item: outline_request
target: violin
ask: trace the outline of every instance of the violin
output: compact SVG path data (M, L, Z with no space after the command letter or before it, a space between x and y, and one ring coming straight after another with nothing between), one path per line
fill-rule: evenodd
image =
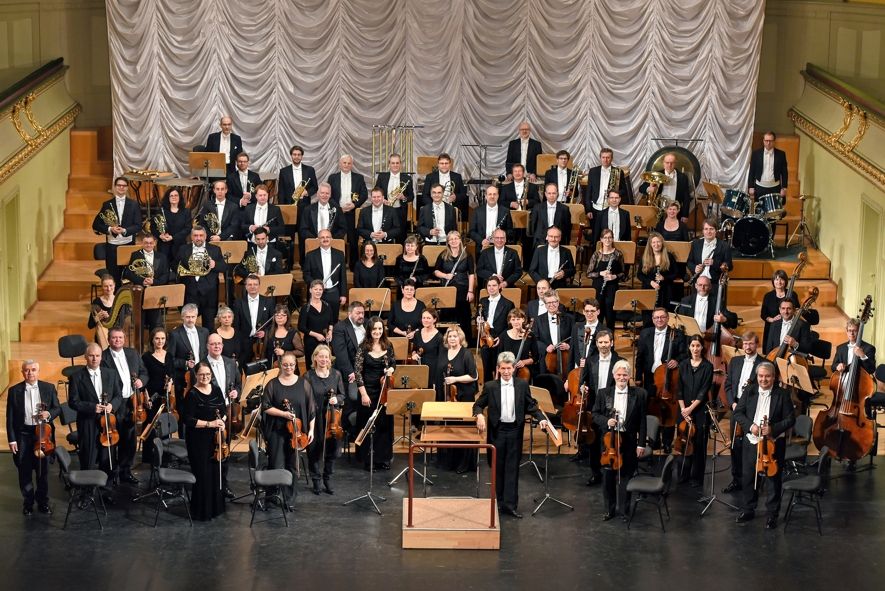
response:
M562 339L554 345L554 350L546 354L545 363L547 372L561 376L564 374L564 369L568 366L569 356L569 351L561 350L560 345L568 339ZM559 324L559 315L554 313L551 317L554 324Z
M775 442L767 435L762 435L762 429L769 424L767 415L763 417L760 426L760 438L757 447L756 475L757 479L760 474L769 477L773 477L777 474L779 469L777 461L775 457Z
M135 383L138 378L136 373L132 371L131 376L133 394L132 398L133 402L133 415L135 424L144 423L147 419L147 406L149 405L147 393L146 392L144 386L140 389L136 388Z
M99 422L100 434L100 442L103 447L109 447L116 445L119 441L119 434L117 430L117 422L115 414L109 412L105 410L102 418ZM103 393L101 397L101 405L107 404L107 395Z
M173 380L169 375L165 376L164 393L164 397L165 399L164 404L166 411L173 415L177 422L179 419L179 414L176 408L176 396L173 384Z
M490 327L487 321L483 317L483 309L481 304L479 308L478 333L480 346L488 348L494 347L495 339L491 336Z
M216 435L216 442L214 451L212 456L215 461L220 462L228 458L230 454L230 450L225 438L222 434L222 429L218 428ZM220 411L215 409L216 419L220 419L221 417Z
M529 322L527 327L523 328L523 333L519 348L516 355L517 364L522 359L522 355L527 338L530 336L535 320L533 317ZM528 381L530 379L531 373L527 366L521 366L516 371L516 376L521 379Z
M342 419L342 410L329 404L328 400L335 394L335 390L328 390L327 397L326 426L324 437L326 440L331 439L342 440L344 437L344 430L341 423Z
M447 385L446 390L447 394L446 399L449 402L457 402L457 385L454 383ZM453 372L453 367L451 363L448 363L447 366L445 376L450 377Z
M231 436L238 436L242 431L244 427L244 415L242 405L238 400L231 400L228 409L228 428L229 426Z
M672 447L672 454L678 456L691 456L694 452L694 439L696 432L696 427L693 421L689 419L681 421L677 427Z
M287 422L286 426L290 437L290 444L291 448L299 451L307 448L309 441L308 435L302 431L302 422L300 418L296 417L295 418ZM288 399L284 399L283 402L284 410L294 414Z
M52 427L50 423L42 418L42 412L46 411L47 407L45 403L38 403L35 429L35 440L33 446L33 451L36 457L42 459L54 453L55 449L55 444L53 438Z
M653 376L656 389L656 396L651 400L652 414L657 415L660 420L660 427L674 427L679 410L677 399L677 395L679 384L679 374L678 367L670 369L667 364L672 358L673 343L678 329L670 329L665 359L655 371Z
M386 355L384 359L385 371L380 379L381 385L381 392L380 390L378 405L386 405L388 401L388 390L394 387L394 380L392 375L387 375L388 360Z
M620 432L616 426L610 427L603 437L603 448L601 452L600 465L604 467L608 467L613 470L620 470L623 460L620 448L621 441ZM611 418L617 419L617 412L612 410Z
M185 386L183 393L183 397L186 398L193 386L193 369L186 365L185 370L184 376ZM192 351L188 351L187 360L189 362L194 362L194 356Z

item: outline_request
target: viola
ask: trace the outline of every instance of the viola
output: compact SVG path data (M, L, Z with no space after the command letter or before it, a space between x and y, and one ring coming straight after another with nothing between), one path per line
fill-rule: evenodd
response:
M110 448L119 442L119 434L117 430L117 422L115 414L109 412L105 410L99 423L100 435L100 442L102 446ZM107 404L107 395L103 393L101 397L101 405Z
M454 382L446 387L447 396L446 398L448 402L457 402L457 386ZM445 376L450 377L453 372L453 367L451 363L448 363L447 366Z
M325 439L331 439L342 440L344 437L344 430L341 423L342 419L342 410L329 404L328 400L335 394L335 390L329 390L327 394L326 428L324 435Z
M623 460L620 448L621 440L620 432L616 426L610 427L603 437L603 448L601 452L600 465L604 467L608 467L613 470L620 470ZM615 410L610 418L617 418Z
M232 400L231 401L228 407L228 426L231 436L238 436L243 431L244 425L244 415L242 405L238 400Z
M55 449L55 443L54 443L51 423L42 418L42 412L46 411L48 407L43 403L37 403L37 415L35 429L35 440L33 446L33 451L36 457L42 459L54 453Z
M411 357L415 351L413 339L408 339L407 344L407 353L405 361L405 365L413 365L418 363ZM411 325L407 325L406 333L412 333ZM419 352L419 357L421 354Z
M482 311L483 313L482 305L480 305L479 310L478 333L480 346L488 348L493 348L495 339L491 336L490 327L487 321L483 317Z
M222 433L222 429L218 428L216 434L216 442L212 457L215 461L220 462L228 458L230 454L230 450L225 438ZM220 411L215 409L216 419L220 419L221 417Z
M193 370L186 365L184 374L185 386L183 393L183 397L186 398L193 386ZM194 362L194 357L193 352L189 351L187 357L187 362Z
M136 388L135 383L138 378L136 373L132 372L131 377L133 394L132 398L133 402L133 415L135 424L144 423L147 419L147 412L148 398L144 386L140 389Z
M777 461L775 457L775 442L767 435L762 435L762 429L768 425L768 417L764 416L760 425L760 438L757 447L756 473L757 479L760 474L764 476L771 477L777 475L779 469Z
M387 375L388 361L386 355L384 359L385 371L380 379L381 385L381 389L380 391L378 405L386 405L388 401L388 390L394 387L394 379L392 375Z
M176 420L179 420L179 414L176 408L176 394L173 385L173 381L171 377L167 375L165 378L164 390L165 406L166 412L168 412L174 416Z
M287 422L286 427L290 437L290 444L291 448L299 451L307 448L309 441L308 435L302 431L302 422L300 418L296 417L295 418ZM284 410L287 412L293 412L288 399L284 399L283 402Z
M567 368L569 363L569 351L561 350L560 345L568 339L566 338L554 344L554 350L546 354L545 361L546 371L563 377L565 368ZM559 315L556 314L551 317L554 324L559 324Z

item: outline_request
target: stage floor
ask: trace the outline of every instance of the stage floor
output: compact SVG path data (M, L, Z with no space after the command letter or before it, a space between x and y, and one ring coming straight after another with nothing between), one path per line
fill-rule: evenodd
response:
M850 585L858 589L878 588L878 565L885 538L885 470L851 473L834 463L833 480L823 501L824 537L818 536L811 510L798 509L788 530L765 531L763 516L739 527L732 509L717 504L700 520L699 490L684 485L675 489L670 498L671 519L662 533L653 507L641 505L630 532L620 520L602 522L602 489L585 487L587 469L562 458L551 459L551 493L576 507L572 512L549 502L532 518L533 497L543 496L543 485L528 466L522 469L520 487L521 520L502 515L501 551L405 550L401 548L402 499L407 492L404 481L390 489L385 484L405 463L398 455L392 472L377 473L375 491L387 497L380 517L362 504L343 507L341 503L366 491L369 474L341 459L336 467L334 496L315 496L302 486L287 530L277 512L260 513L258 519L273 519L250 529L248 504L228 505L227 513L213 521L188 527L182 506L161 514L159 527L152 528L154 504L130 504L128 487L119 488L103 533L86 512L75 512L67 530L61 530L67 498L53 465L50 486L54 515L23 517L15 472L9 453L0 455L0 539L5 549L0 560L5 589L103 589L122 584L127 589L264 589L282 586L367 589L415 588L428 589L535 589L620 588L746 589L756 587L792 589ZM473 494L474 479L435 469L430 494L458 496ZM248 491L245 456L231 468L231 486L239 495ZM729 482L728 461L718 461L717 489ZM136 474L146 483L148 473L140 468Z

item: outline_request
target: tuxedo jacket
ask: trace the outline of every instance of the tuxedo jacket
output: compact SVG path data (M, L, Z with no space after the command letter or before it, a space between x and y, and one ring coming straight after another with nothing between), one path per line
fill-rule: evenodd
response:
M536 244L543 244L546 239L546 233L549 228L554 226L560 229L562 233L561 243L568 245L571 237L571 215L569 207L562 203L557 203L553 224L548 224L547 208L546 201L537 204L532 208L529 217L529 227L531 231L529 235L533 237Z
M736 355L730 360L724 385L729 406L730 406L738 401L740 393L739 387L740 383L741 372L743 368L745 357L744 355ZM760 351L757 351L752 368L748 383L756 384L756 369L761 362L765 360Z
M404 172L399 172L399 183L401 184L407 180L409 181L402 193L407 198L405 202L402 202L400 207L407 207L407 203L413 203L415 195L413 187L414 183L412 175ZM390 171L384 171L378 173L374 187L381 189L386 200L388 194L388 187L391 175Z
M492 326L490 333L493 338L498 338L505 330L509 329L509 325L507 321L507 317L509 313L514 307L513 302L506 298L501 296L496 306L494 316L492 320ZM485 297L480 299L480 305L482 308L482 314L485 319L488 312L489 306L489 298Z
M124 347L123 351L130 373L135 375L146 386L148 379L148 372L141 357L134 348ZM101 359L100 366L118 375L121 381L121 394L122 392L122 380L125 379L131 382L132 376L120 376L116 364L113 359L110 348L103 350ZM131 408L124 399L118 412L121 417L130 414Z
M542 153L542 144L537 140L529 137L528 142L525 168L527 174L537 174L537 156ZM521 164L521 138L518 137L509 141L506 159L506 173L511 175L513 164Z
M319 213L319 201L306 206L299 218L299 231L302 241L308 238L314 238L318 237ZM339 207L330 201L329 206L330 230L332 234L333 238L344 238L347 233L347 228L344 215Z
M18 442L18 435L25 430L25 398L26 382L23 381L10 387L7 394L6 430L8 443ZM55 430L53 420L61 414L61 410L55 386L47 382L38 380L37 384L41 402L45 405L50 415L48 422L52 428L52 440L54 441ZM31 453L30 450L24 450L24 453Z
M181 325L172 330L169 334L168 343L168 354L172 355L174 368L176 369L176 384L181 388L184 384L184 373L187 367L187 362L189 358L196 362L206 357L208 353L207 344L208 337L210 333L208 329L201 326L195 326L198 337L198 351L193 351L185 328Z
M646 417L648 396L646 391L642 388L634 386L628 386L627 403L625 417L621 418L624 428L623 438L636 446L644 446L647 439ZM597 391L592 413L592 419L603 433L608 429L607 423L615 409L614 402L616 388L614 386Z
M597 351L595 340L597 333L602 329L606 328L604 321L599 317L595 328L585 341L585 331L586 321L582 315L581 320L575 322L572 333L572 339L569 341L574 354L571 357L571 368L578 367L582 359L588 359L594 355ZM589 343L589 349L585 348Z
M154 250L153 277L153 285L165 285L169 283L170 275L170 264L164 255L156 250ZM129 267L138 260L145 260L144 251L140 249L131 253L129 263L123 269L123 273L122 277L129 280L133 285L144 285L144 279L129 269Z
M549 276L549 272L554 270L548 269L548 263L547 259L549 246L545 245L535 249L532 258L528 272L530 276L536 283L542 279L547 279ZM565 286L574 275L576 271L573 258L570 251L560 245L560 264L564 273L564 278L550 282L554 289Z
M77 427L81 434L81 441L86 440L93 441L97 432L97 420L99 416L95 411L95 406L101 402L101 394L107 394L107 403L110 403L115 414L120 413L120 408L123 404L121 379L116 371L100 365L102 392L96 392L86 366L72 376L68 394L70 407L77 412ZM89 434L84 430L89 428Z
M222 356L223 365L225 370L225 378L226 384L219 384L214 371L212 373L212 385L218 387L220 391L224 394L225 400L229 401L228 395L230 391L236 390L238 394L237 400L242 400L242 381L240 371L236 361L226 356ZM209 362L208 356L201 358L201 361Z
M461 211L462 219L466 219L465 217L468 204L467 190L462 177L458 172L450 171L450 179L454 185L453 190L455 197L453 205ZM420 208L432 202L431 193L432 185L439 184L439 172L436 170L426 176L423 187L423 191L418 204Z
M303 281L308 287L313 280L321 280L325 279L322 263L321 253L319 248L306 253L303 268ZM344 257L344 253L339 250L331 248L331 263L330 272L338 268L332 275L331 280L333 284L337 282L337 288L340 294L348 294L347 281L347 268Z
M502 276L507 283L508 287L515 287L523 272L517 252L513 249L505 246L502 262ZM495 248L492 246L481 250L477 260L476 273L480 281L480 287L484 286L488 281L491 276L496 274L497 270L495 256Z
M764 148L760 148L753 151L751 155L750 167L747 184L749 189L755 189L757 181L761 179L763 172ZM788 187L788 173L786 156L784 151L774 148L773 176L776 181L780 182L781 189Z
M591 408L595 402L599 376L600 366L600 358L598 352L594 352L591 356L587 358L581 376L580 384L589 386L589 395L588 404ZM611 358L606 375L606 383L605 388L613 388L615 383L612 371L615 363L623 358L612 349Z
M527 302L526 315L529 320L534 319L538 320L539 319L546 321L546 318L540 318L548 312L541 299L535 299ZM566 308L560 303L558 314L563 315L566 313Z
M347 383L349 375L355 372L354 365L358 344L356 334L349 318L346 318L334 324L332 336L332 349L335 353L334 366L341 373L343 380Z
M807 322L799 320L799 324L794 337L798 343L797 350L802 353L808 353L812 344L813 339ZM774 349L778 349L781 343L780 335L783 324L783 320L780 319L772 323L764 350L766 355Z
M523 194L517 195L515 183L511 182L509 183L504 183L499 186L500 191L499 204L504 205L506 208L511 209L511 203L516 202ZM528 191L524 198L527 200L526 209L532 209L535 205L541 201L541 196L536 185L534 185L525 180L525 186L524 191Z
M207 242L205 246L207 252L210 257L215 263L215 267L206 275L202 277L184 276L178 278L178 282L184 284L187 292L202 294L208 293L213 290L217 291L219 283L218 274L226 272L228 266L224 259L220 248ZM189 260L193 252L193 244L185 244L180 249L178 255L178 263L187 269Z
M294 203L292 197L296 187L293 174L293 164L280 169L278 176L277 187L277 203L281 205L285 204L290 205ZM315 168L301 163L302 180L307 180L306 190L303 195L299 203L299 212L310 203L310 196L314 195L318 190L318 182Z
M220 220L220 239L224 241L242 239L239 204L236 199L226 198L223 214ZM209 226L206 222L206 215L210 213L215 214L217 213L214 196L205 202L199 213L200 224L206 229L207 235L211 236Z
M654 353L654 339L655 329L653 326L642 329L637 346L636 369L636 377L643 380L643 385L649 389L653 383L653 375L651 369L656 361ZM667 360L667 352L671 335L674 338L670 357L679 363L688 356L685 334L679 330L674 334L670 328L661 353L661 361Z
M551 183L557 185L558 189L564 189L567 187L559 187L558 182L558 166L554 165L544 173L544 185L551 184ZM567 168L566 181L566 186L571 183L574 172L574 168ZM575 192L580 192L581 188L580 182L576 183ZM569 201L573 201L573 197L569 197ZM543 188L541 192L543 193Z
M487 210L485 205L481 205L474 209L468 235L477 245L481 245L483 240L487 238L486 232ZM512 232L513 226L511 216L508 208L499 202L497 208L497 218L494 225L504 230L508 238Z
M684 218L688 217L689 210L691 203L691 196L688 176L677 170L676 173L677 181L675 198L680 204L680 210L679 217ZM646 194L649 186L649 182L643 182L639 188L639 193ZM660 195L662 191L662 186L658 187L657 195Z
M588 172L588 183L584 197L583 203L586 211L595 211L592 204L596 203L599 197L601 177L601 165L590 168ZM622 198L626 198L628 194L626 177L621 170L617 189ZM607 191L609 184L605 186L606 194L602 202L604 208L608 208ZM610 174L615 174L614 170L619 168L612 165Z
M401 234L400 218L399 213L396 209L383 203L382 210L381 231L387 232L387 237L379 242L391 243L399 241ZM373 232L372 217L372 205L369 204L359 210L359 218L357 226L357 232L359 236L365 240L371 240L371 233Z
M473 404L472 411L474 416L478 415L488 408L487 435L487 441L494 441L501 424L501 415L502 405L500 380L495 380L485 383L479 396ZM519 441L523 440L521 434L525 422L524 416L529 415L540 422L545 418L538 406L537 402L531 395L528 382L514 376L513 380L514 388L514 411L516 422L520 429Z
M559 337L558 341L554 342L551 335L548 317L546 314L538 316L534 324L533 332L535 348L537 358L543 361L547 353L547 346L553 344L554 345L567 339L570 347L569 356L575 351L571 350L572 345L571 338L574 326L574 320L571 314L566 313L557 315L559 322Z
M678 314L694 317L697 298L697 292L682 298L680 303L686 306L679 309ZM705 329L709 332L713 327L716 303L716 297L715 292L711 289L708 300ZM737 327L738 321L737 315L727 309L726 304L727 298L723 294L722 308L721 312L726 319L722 325L726 328L733 329Z
M772 438L776 438L794 425L795 419L794 406L788 391L776 385L772 390L768 418ZM738 400L734 415L734 419L742 428L745 434L749 434L755 415L759 398L759 388L757 383L748 388L747 393ZM776 445L781 452L786 446L785 439L776 439Z
M288 272L283 262L283 257L282 253L271 245L267 245L267 254L265 258L265 264L264 275L269 275L284 274ZM250 274L244 264L240 263L234 267L234 275L244 278ZM255 256L257 249L256 245L250 243L244 256L244 259L250 255Z
M92 226L94 232L105 236L106 242L110 237L108 231L110 226L101 219L101 212L107 210L111 210L115 212L120 226L125 229L125 236L130 238L130 242L134 241L135 237L142 229L142 218L140 206L135 200L127 198L124 203L122 216L117 212L115 198L103 202L93 221Z
M426 240L431 239L430 230L435 227L433 220L433 211L432 204L428 203L419 210L418 225L418 233ZM444 204L445 217L444 228L446 233L457 229L455 211L451 204Z
M243 152L242 139L238 134L230 133L230 147L228 157L227 170L229 174L236 169L236 158L239 153ZM206 152L220 152L220 141L221 131L210 133L206 142Z
M239 202L248 188L252 196L252 200L250 204L255 202L255 189L262 181L259 175L251 170L247 170L247 185L251 183L251 187L242 186L239 170L235 168L233 171L228 173L226 180L228 190L227 195L227 199Z
M368 197L367 187L363 176L352 171L351 174L351 193L356 193L360 196L357 201L353 203L357 209L363 206ZM341 171L331 174L326 181L332 186L332 196L330 203L338 207L340 203L341 191ZM355 209L343 215L353 219ZM345 197L350 202L353 196L349 195Z
M733 264L731 252L731 248L728 243L718 238L712 257L714 263L709 267L711 283L711 288L717 284L721 275L720 267L724 262L729 270L733 270ZM703 259L704 238L699 238L692 241L689 254L687 260L687 270L690 275L694 274L696 265L702 263Z
M631 241L631 228L629 215L627 211L619 207L618 209L619 227L619 233L614 237L616 241ZM595 212L593 220L594 228L594 239L599 241L602 231L609 227L609 219L611 215L611 210L608 208L599 212Z
M268 237L269 241L273 241L284 234L285 226L279 206L269 203L267 205L267 213L265 225L268 230ZM240 212L240 236L244 237L248 240L252 240L252 235L248 228L255 223L255 214L257 207L257 203L253 200Z
M235 300L231 307L234 314L234 326L237 334L244 346L249 344L252 327L250 313L248 303L248 295L244 292L243 296ZM257 330L274 315L275 302L274 298L262 295L258 295L258 304L257 315L255 326ZM268 324L263 330L267 331L269 327Z
M869 373L874 374L876 366L875 354L876 350L874 346L862 340L860 345L863 352L868 359L861 361L861 367ZM831 367L832 372L836 372L836 366L842 363L847 364L848 360L848 342L837 345Z

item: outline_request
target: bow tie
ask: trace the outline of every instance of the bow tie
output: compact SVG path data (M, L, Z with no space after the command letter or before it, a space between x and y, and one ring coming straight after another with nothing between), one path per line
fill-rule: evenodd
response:
M624 389L626 390L616 390L616 394L622 394L626 395L628 392L628 390Z

